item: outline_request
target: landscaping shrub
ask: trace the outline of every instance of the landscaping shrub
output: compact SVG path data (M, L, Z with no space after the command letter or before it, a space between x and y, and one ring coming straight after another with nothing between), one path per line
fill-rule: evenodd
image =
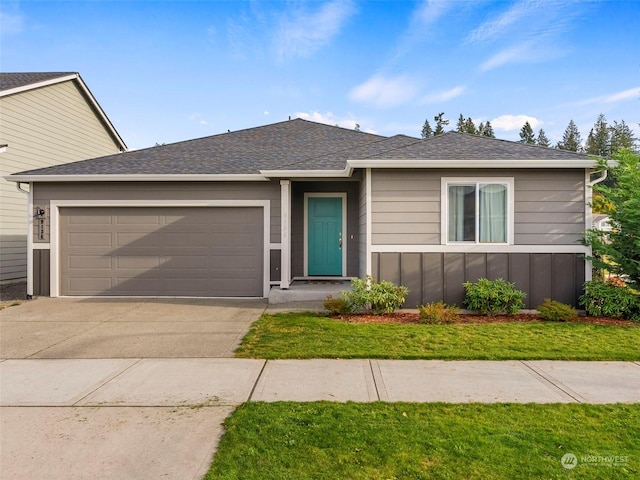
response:
M391 282L387 281L376 282L370 275L363 278L352 278L351 283L352 291L342 293L351 306L353 311L360 310L369 310L378 315L385 313L390 313L399 309L405 301L408 290L405 286L397 286Z
M471 310L490 316L502 313L513 315L524 307L523 299L527 296L524 292L520 291L515 288L515 284L508 282L500 278L492 281L485 278L481 278L476 283L466 282L463 285L465 289L465 305Z
M584 284L585 290L585 294L580 297L580 302L585 308L588 315L593 316L620 318L637 321L640 321L640 296L632 291L629 287L616 285L596 280L591 280Z
M433 302L419 307L420 319L420 323L429 324L447 324L454 323L457 317L459 310L458 306L452 306L448 305L442 301Z
M577 311L571 306L560 302L545 298L543 303L536 308L540 314L540 318L549 321L565 322L577 317Z
M344 298L334 298L332 295L328 295L325 299L323 303L324 308L332 315L342 315L347 314L351 312L351 306L349 302Z

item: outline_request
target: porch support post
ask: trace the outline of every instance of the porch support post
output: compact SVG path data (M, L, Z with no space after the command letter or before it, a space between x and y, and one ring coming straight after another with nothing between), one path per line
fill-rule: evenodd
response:
M281 190L281 256L280 289L288 289L291 282L291 269L290 265L291 255L291 235L290 231L291 215L291 184L290 180L280 180Z

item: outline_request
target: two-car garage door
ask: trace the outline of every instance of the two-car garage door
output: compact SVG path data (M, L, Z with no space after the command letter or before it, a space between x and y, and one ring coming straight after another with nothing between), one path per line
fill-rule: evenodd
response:
M263 266L264 242L263 209L259 207L62 207L60 211L60 294L66 295L197 296L212 297L263 296Z

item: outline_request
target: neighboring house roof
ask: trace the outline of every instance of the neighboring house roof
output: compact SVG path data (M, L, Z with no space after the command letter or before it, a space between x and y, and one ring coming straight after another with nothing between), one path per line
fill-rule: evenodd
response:
M116 180L157 179L161 177L234 176L252 176L256 179L278 176L348 176L355 167L402 168L430 167L435 168L541 168L587 168L595 165L594 160L587 155L467 134L451 132L424 140L403 135L388 137L297 119L279 123L88 160L18 173L13 178L43 177L42 179L78 180L93 177Z
M73 72L12 72L10 73L0 73L0 97L18 94L27 91L48 86L67 81L74 81L85 95L88 101L95 111L116 143L122 151L127 151L127 146L91 92L82 79L79 73Z

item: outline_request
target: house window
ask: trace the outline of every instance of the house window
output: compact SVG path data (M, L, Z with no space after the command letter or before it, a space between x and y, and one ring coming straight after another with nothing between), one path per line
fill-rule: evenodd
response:
M446 203L445 225L443 231L446 232L445 243L505 244L510 242L511 222L511 197L513 179L484 179L480 180L460 179L443 179L443 199Z

